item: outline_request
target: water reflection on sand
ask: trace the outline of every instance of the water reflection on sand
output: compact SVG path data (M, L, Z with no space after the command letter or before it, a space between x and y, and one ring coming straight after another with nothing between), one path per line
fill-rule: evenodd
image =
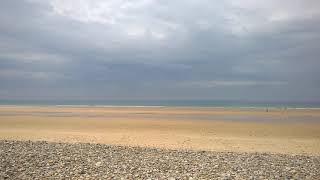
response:
M155 120L163 119L168 120L172 119L177 120L223 120L232 121L255 122L295 122L316 123L320 123L320 116L311 114L303 115L284 113L276 115L272 114L265 113L261 115L246 113L248 114L232 114L227 112L223 114L218 114L204 113L206 112L187 114L182 113L176 114L164 113L142 112L133 112L113 113L103 112L105 113L97 112L73 112L39 111L34 111L30 112L0 112L0 116L27 116L50 117L68 117L91 118L102 118L107 119L132 118L151 119L149 120L157 119Z

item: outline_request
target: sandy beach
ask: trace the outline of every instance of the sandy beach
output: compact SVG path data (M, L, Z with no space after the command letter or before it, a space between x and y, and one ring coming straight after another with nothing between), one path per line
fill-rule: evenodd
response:
M0 139L7 140L41 140L57 142L83 142L149 147L165 148L237 152L266 152L288 154L299 154L320 155L320 110L316 109L268 109L270 110L260 109L204 108L166 107L80 107L58 106L0 106Z
M0 106L0 179L165 179L172 180L183 179L187 180L202 179L319 179L320 149L320 111L316 109L268 109L240 108L160 107L120 107L24 106Z

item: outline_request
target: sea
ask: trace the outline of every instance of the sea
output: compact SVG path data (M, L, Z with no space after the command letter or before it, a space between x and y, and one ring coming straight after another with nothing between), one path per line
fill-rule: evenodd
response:
M20 105L43 106L117 106L150 107L210 107L233 108L297 108L316 109L320 108L320 102L304 102L282 101L254 101L232 100L0 100L0 105Z

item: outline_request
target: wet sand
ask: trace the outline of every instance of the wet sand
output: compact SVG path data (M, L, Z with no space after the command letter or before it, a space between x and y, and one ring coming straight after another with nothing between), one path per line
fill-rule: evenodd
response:
M61 141L62 142L88 142L121 145L154 147L174 149L184 149L239 152L265 152L289 154L301 154L320 155L320 109L269 109L268 112L264 109L200 108L165 107L94 107L42 106L0 106L0 139Z

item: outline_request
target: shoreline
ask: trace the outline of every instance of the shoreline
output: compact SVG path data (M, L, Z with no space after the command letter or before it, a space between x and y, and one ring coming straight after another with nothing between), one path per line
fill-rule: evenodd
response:
M304 107L300 106L296 107L290 106L197 106L187 105L183 106L183 105L179 106L167 105L75 105L69 104L71 105L57 104L53 105L39 104L40 105L26 104L27 105L21 104L14 105L10 104L0 104L0 107L59 107L63 108L64 107L85 108L114 108L184 108L188 108L211 109L254 109L261 110L270 109L295 110L300 110L298 109L305 110L320 110L320 107Z

